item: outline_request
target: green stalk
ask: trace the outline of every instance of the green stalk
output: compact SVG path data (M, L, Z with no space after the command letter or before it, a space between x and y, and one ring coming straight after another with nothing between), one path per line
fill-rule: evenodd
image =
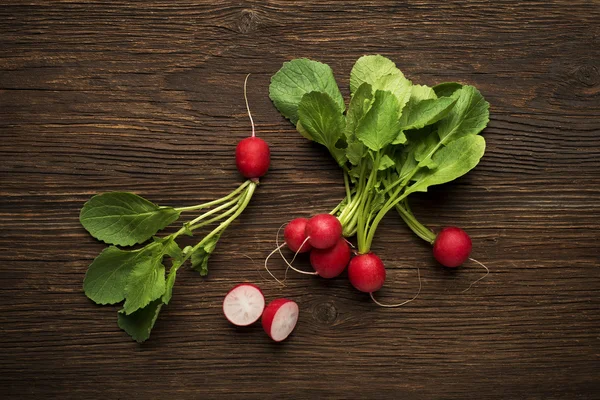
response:
M217 234L228 227L245 209L248 205L258 184L252 181L250 184L243 194L242 193L241 201L235 213L210 232L206 237L193 247L191 253L195 251L203 245L210 239Z
M408 226L417 236L431 244L435 241L436 237L434 233L426 227L419 222L412 213L408 207L404 207L400 204L396 204L396 209L399 213L402 218Z
M364 192L365 194L361 200L360 206L358 212L357 235L358 253L363 254L368 253L370 249L370 244L368 241L369 225L368 215L364 215L367 213L367 205L371 202L373 194L372 191L375 185L376 178L381 158L381 154L378 152L373 161L372 169L367 180Z
M226 228L242 213L249 203L257 186L257 183L248 181L244 188L248 187L237 199L238 203L229 210L222 214L209 220L191 227L188 229L192 230L204 226L221 219L235 211L235 214L230 217L216 228L212 231L184 255L183 259L176 265L175 265L170 269L169 274L177 271L192 255L196 250L202 246L211 238Z
M222 203L228 200L236 195L248 186L251 180L247 180L236 189L226 196L216 200L201 204L192 206L175 208L175 210L181 212L197 210L210 207L214 205Z
M368 233L366 237L365 244L366 251L368 252L372 243L374 235L379 224L385 215L397 204L409 195L405 193L398 197L392 197L387 201L383 207L378 213L374 219L369 229ZM362 252L359 246L359 252L363 253Z

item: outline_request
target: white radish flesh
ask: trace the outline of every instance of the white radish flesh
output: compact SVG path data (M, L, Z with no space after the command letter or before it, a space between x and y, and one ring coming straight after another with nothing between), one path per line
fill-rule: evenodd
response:
M268 305L263 314L262 320L262 324L265 331L274 341L279 342L285 340L291 333L294 329L298 320L299 310L297 303L288 299L281 298L274 300Z
M223 304L223 311L226 318L233 324L237 326L247 326L252 324L258 320L261 316L265 307L265 300L261 290L256 285L245 283L234 286L225 297Z

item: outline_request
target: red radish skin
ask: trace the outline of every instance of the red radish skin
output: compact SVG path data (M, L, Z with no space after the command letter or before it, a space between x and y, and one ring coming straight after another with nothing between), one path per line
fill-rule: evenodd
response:
M286 339L294 329L298 320L299 310L298 305L293 301L285 298L282 298L271 301L264 311L262 317L262 324L263 328L269 337L276 342L280 342Z
M454 268L460 266L468 259L472 249L472 243L470 238L464 230L456 227L447 227L442 229L437 236L433 246L433 254L436 260L445 267Z
M243 176L249 179L256 179L262 177L267 171L270 165L270 150L268 144L263 140L257 137L249 137L239 142L236 148L236 164L239 171Z
M308 219L304 218L296 218L287 224L284 230L284 236L285 242L288 248L295 253L304 253L309 251L313 248L306 240L307 237L305 232L306 226Z
M341 237L335 245L327 249L313 249L310 253L310 261L311 265L318 275L327 279L339 276L345 269L347 267L351 257L350 245Z
M335 216L328 214L318 214L309 219L306 225L305 233L309 240L308 240L312 247L320 249L325 249L334 246L342 236L342 226L339 220Z
M243 283L237 285L230 290L225 297L223 303L223 312L228 321L237 326L247 326L252 324L258 320L261 316L265 307L265 300L262 291L255 285L248 283Z
M375 292L383 286L386 276L386 271L383 262L379 257L372 253L358 255L352 259L348 267L348 277L351 284L358 290L362 292L369 293Z

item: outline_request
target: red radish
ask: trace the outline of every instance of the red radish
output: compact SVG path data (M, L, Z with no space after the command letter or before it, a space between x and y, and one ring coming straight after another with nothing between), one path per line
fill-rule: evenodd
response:
M252 324L258 320L261 316L265 307L265 300L261 290L255 285L248 283L242 283L231 289L225 297L223 303L223 311L226 318L233 324L237 326L247 326Z
M446 227L438 234L433 245L433 254L436 260L444 266L452 268L457 267L464 263L469 257L472 247L472 243L470 238L465 231L456 227Z
M279 342L287 338L291 333L295 327L298 319L299 311L298 305L294 301L284 298L272 300L266 308L262 316L262 325L265 331L274 341Z
M246 87L249 74L247 74L244 84L244 95L247 111L251 122L252 130L252 136L239 142L236 148L236 165L240 173L245 177L249 179L257 179L263 176L268 170L270 163L270 150L268 144L263 140L257 137L255 133L255 127L249 107L247 97Z
M309 219L306 225L305 233L308 238L308 241L313 248L324 249L334 246L342 236L342 226L339 220L335 216L328 214L318 214Z
M239 142L236 148L236 164L238 169L243 176L250 179L261 178L267 171L270 164L270 152L268 144L262 139L252 136L254 137L249 137Z
M350 247L344 238L340 238L334 246L326 249L313 249L310 254L310 263L319 276L326 278L332 278L336 277L342 273L350 261L351 255Z
M379 257L372 253L357 255L350 262L348 269L348 277L351 284L358 290L362 292L371 293L380 289L384 284L386 276L386 271L383 263Z
M306 233L305 235L305 230L308 219L304 218L296 218L287 224L284 230L284 234L285 242L288 248L295 253L303 253L307 252L311 250L312 246L308 243Z

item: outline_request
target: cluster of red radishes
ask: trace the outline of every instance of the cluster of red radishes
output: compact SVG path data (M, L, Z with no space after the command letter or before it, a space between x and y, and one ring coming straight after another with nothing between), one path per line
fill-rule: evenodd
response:
M369 293L372 299L378 304L385 307L404 305L406 302L395 305L386 305L379 303L372 294L382 288L386 278L386 271L383 261L373 252L362 254L356 253L352 258L352 251L349 243L343 236L343 227L337 218L329 214L318 214L309 219L303 218L292 219L284 228L284 243L276 248L265 260L265 267L268 271L267 262L271 255L285 246L295 253L294 259L297 254L310 252L310 263L315 272L308 272L299 270L294 267L284 258L289 267L299 273L319 276L325 278L334 278L338 276L348 267L348 278L353 287L362 292ZM433 243L433 254L437 261L449 268L457 267L467 260L471 252L472 244L470 237L460 228L448 227L441 230Z
M310 274L316 275L326 278L333 278L339 276L348 266L348 277L351 284L359 291L369 293L379 290L384 284L386 273L384 265L380 258L373 253L359 254L353 257L349 242L342 235L342 225L337 218L329 214L318 214L309 219L303 218L297 218L289 222L284 229L285 246L297 254L310 252L310 263L315 272Z
M249 283L242 283L231 289L225 297L223 303L223 312L228 321L237 326L243 327L251 325L261 318L262 325L264 330L271 339L277 342L285 340L291 333L295 327L299 316L299 307L294 301L284 298L279 298L272 301L265 307L265 298L260 288L253 284Z

